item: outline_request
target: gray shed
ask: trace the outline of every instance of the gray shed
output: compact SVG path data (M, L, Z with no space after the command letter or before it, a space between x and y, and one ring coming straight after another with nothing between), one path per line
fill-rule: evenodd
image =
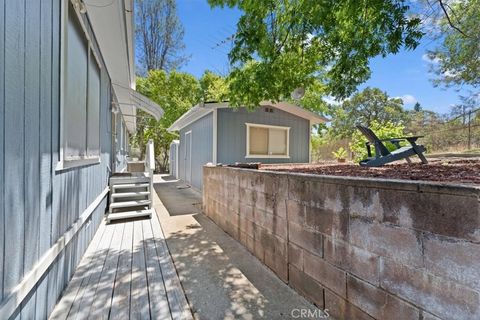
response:
M208 163L215 164L219 163L228 164L239 162L284 163L310 163L310 138L312 125L325 122L325 118L295 105L283 102L279 103L264 102L254 111L249 111L245 108L236 109L229 107L228 103L208 103L201 105L196 105L175 122L168 131L179 131L178 157L177 162L178 178L195 188L201 190L202 186L202 167Z

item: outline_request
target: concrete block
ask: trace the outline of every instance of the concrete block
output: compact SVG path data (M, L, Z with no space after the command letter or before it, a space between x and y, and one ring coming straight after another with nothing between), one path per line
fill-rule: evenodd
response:
M241 204L239 210L239 215L251 221L254 221L254 209L252 206L244 204Z
M346 274L343 270L339 269L334 266L330 264L320 257L314 255L304 251L304 272L317 281L325 287L333 291L342 297L346 299Z
M303 271L304 262L303 261L303 250L299 247L290 242L289 241L288 248L288 263L294 266L301 271Z
M286 283L288 283L288 264L287 260L283 257L279 255L274 252L269 251L265 251L265 263L280 279Z
M324 293L325 297L325 310L330 314L333 319L346 320L374 320L374 318L369 315L358 308L343 298L339 296L331 291L325 289Z
M287 221L280 217L269 213L262 210L255 210L255 223L261 226L270 232L284 239L287 239Z
M294 200L287 200L286 204L287 208L287 217L288 221L299 225L304 225L305 223L305 205L298 202Z
M457 281L462 284L475 290L480 291L480 244L456 240L451 238L437 237L431 235L424 238L424 244L425 266L433 274Z
M349 275L347 278L347 288L348 300L359 308L367 313L376 319L389 320L406 320L419 319L420 312L417 308L387 293L387 292L360 279Z
M254 248L253 252L256 257L261 261L263 262L265 261L264 256L264 252L265 252L261 242L258 240L254 239Z
M328 208L319 208L307 206L306 209L306 219L305 223L307 227L313 230L330 236L334 238L347 239L348 234L349 220L349 215L342 212L336 212Z
M404 266L392 260L381 258L380 279L381 287L393 294L402 298L441 318L450 319L480 319L480 294L466 287L439 277L434 276L423 269L416 269Z
M350 221L350 238L349 242L353 245L364 249L381 256L390 257L399 261L402 263L416 267L422 267L423 265L421 234L415 231L403 228L368 221L361 219L352 218Z
M307 199L307 184L304 177L293 176L289 176L288 179L288 199L290 200L294 200L301 203L305 203Z
M284 219L287 219L287 200L284 198L278 197L276 198L275 207L273 213L275 215L280 217Z
M322 309L324 308L324 288L317 282L312 278L300 270L296 268L291 264L289 267L289 285L302 295L312 302L318 307Z
M379 260L378 256L368 251L353 246L346 242L340 240L336 240L329 237L324 237L324 257L328 262L361 278L373 284L378 285L379 283Z
M322 235L306 228L300 225L293 223L289 223L288 229L289 237L289 241L304 249L309 251L319 256L323 255L322 239Z

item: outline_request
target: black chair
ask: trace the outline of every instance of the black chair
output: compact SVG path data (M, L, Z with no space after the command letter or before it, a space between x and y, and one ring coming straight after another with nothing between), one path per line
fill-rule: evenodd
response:
M368 141L366 144L368 154L368 158L360 161L360 166L373 167L377 167L397 160L406 159L407 163L411 163L410 156L417 155L423 164L427 164L428 162L423 153L427 150L423 145L416 144L416 141L423 136L419 136L401 137L385 139L379 139L371 129L362 125L358 124L356 126L359 131L366 137ZM397 149L390 152L382 142L391 142ZM401 147L400 141L405 140L409 142L410 146ZM372 156L371 144L375 149L375 156Z

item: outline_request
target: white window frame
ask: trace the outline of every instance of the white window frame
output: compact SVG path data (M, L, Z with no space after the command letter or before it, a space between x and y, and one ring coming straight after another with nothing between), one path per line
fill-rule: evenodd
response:
M60 48L60 128L59 133L60 137L59 142L59 160L54 170L59 171L76 167L97 164L101 163L101 143L100 134L101 121L100 117L101 113L101 103L100 101L99 118L99 156L90 157L86 156L78 159L66 159L64 153L65 136L64 131L65 102L66 74L67 52L67 32L69 17L69 8L71 5L76 14L78 21L81 26L88 44L87 57L87 68L89 65L90 58L92 55L95 59L101 73L102 67L99 57L92 43L92 41L82 17L82 14L79 9L75 4L75 0L62 0L61 3ZM86 135L84 139L88 139ZM88 122L88 116L86 120ZM86 148L88 149L88 143Z
M282 126L267 125L263 124L249 123L245 123L246 125L246 154L245 158L261 158L284 159L288 159L290 158L289 149L290 131L290 127ZM260 155L250 154L250 128L252 128L253 127L260 128L285 130L287 133L286 150L287 154L285 155Z

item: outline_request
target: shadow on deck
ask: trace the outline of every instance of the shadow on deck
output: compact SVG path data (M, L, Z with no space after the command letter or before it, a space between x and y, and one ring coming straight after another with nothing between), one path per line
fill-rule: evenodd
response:
M157 216L155 214L152 218L132 221L121 221L107 225L103 221L61 299L55 308L50 319L65 319L69 318L84 319L122 319L126 318L143 319L192 319L192 315L172 261Z

